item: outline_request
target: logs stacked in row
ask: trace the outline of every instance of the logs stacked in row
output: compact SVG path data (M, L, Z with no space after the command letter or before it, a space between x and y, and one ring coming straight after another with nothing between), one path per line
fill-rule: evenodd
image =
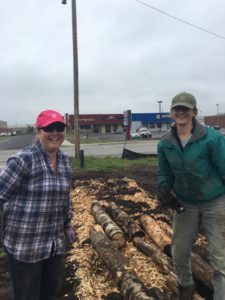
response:
M171 236L160 228L160 226L150 217L145 215L140 218L140 221L150 239L148 242L141 238L145 234L138 223L137 223L127 214L116 205L113 202L108 209L114 221L110 217L102 206L98 203L93 203L91 210L96 220L103 228L107 236L103 233L92 229L90 231L90 237L95 249L108 268L117 284L124 299L134 300L160 299L161 295L157 290L155 295L151 294L134 272L128 270L125 257L120 253L119 249L125 246L126 240L133 240L133 244L143 253L151 258L161 269L165 275L167 284L176 297L178 294L176 276L172 264L172 260L163 252L164 246L171 244ZM192 253L192 263L194 276L205 284L208 288L212 288L212 269L201 257L196 254ZM202 299L199 295L195 294L195 299ZM161 299L166 299L164 295ZM155 242L152 245L151 241Z
M153 300L147 289L142 282L135 273L131 271L127 268L126 259L121 253L118 249L125 245L125 237L124 233L116 223L115 223L101 206L100 204L94 203L91 209L94 216L96 220L103 228L106 234L106 235L100 231L96 231L93 227L90 231L90 238L94 247L98 253L101 258L104 262L111 273L113 278L117 283L121 293L124 299L137 300Z

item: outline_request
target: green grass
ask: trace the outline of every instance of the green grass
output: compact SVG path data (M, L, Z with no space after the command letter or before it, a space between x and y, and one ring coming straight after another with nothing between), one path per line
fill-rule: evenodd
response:
M77 159L71 158L72 166L74 172L79 171L84 171L82 172L89 171L97 172L101 171L120 170L127 170L132 168L141 167L156 166L157 164L157 158L151 157L138 159L134 160L130 160L112 157L106 157L102 158L90 156L86 156L84 159L84 168L80 168L80 161Z
M0 142L5 140L9 138L9 136L0 136Z

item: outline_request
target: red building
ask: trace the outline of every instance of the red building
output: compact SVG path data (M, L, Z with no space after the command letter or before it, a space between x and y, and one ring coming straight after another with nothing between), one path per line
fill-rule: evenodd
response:
M219 128L225 128L225 114L219 114L217 115L210 116L206 116L205 115L204 120L205 125L212 126L210 127L219 126Z
M118 131L123 130L123 114L80 114L79 117L79 122L80 130L87 131L87 130L96 133L109 133ZM65 114L65 120L69 129L73 130L74 128L74 115Z

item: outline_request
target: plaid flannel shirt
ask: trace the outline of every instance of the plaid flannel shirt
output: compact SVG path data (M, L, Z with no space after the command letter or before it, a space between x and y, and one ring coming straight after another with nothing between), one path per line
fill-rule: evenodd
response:
M36 262L50 257L52 248L54 244L54 255L61 254L65 251L65 239L64 230L71 219L70 184L71 180L71 170L69 157L59 149L57 153L57 172L53 171L48 157L39 141L37 143L24 149L16 155L8 159L6 166L0 173L0 200L3 204L3 242L7 251L14 256L17 260L25 262Z

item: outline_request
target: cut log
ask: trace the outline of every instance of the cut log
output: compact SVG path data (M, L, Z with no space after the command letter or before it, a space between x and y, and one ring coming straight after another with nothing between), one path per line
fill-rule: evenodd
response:
M126 265L126 260L124 256L122 255L118 249L107 236L103 233L99 231L97 231L92 227L89 232L89 235L92 243L96 251L99 255L100 257L106 265L112 275L112 276L116 281L120 280L121 275L125 269Z
M164 247L171 244L171 238L169 238L157 223L154 219L147 215L143 215L142 217L141 215L140 221L149 237L153 240L153 241L160 249L164 249Z
M122 296L124 300L153 300L156 298L152 298L148 290L144 285L142 282L134 272L128 272L128 271L123 274L123 275L120 282L119 283L119 288Z
M124 233L119 227L111 218L107 213L103 207L97 202L94 202L91 207L91 211L93 215L95 218L96 222L100 224L103 228L107 236L112 240L113 244L119 248L121 248L125 246L126 242L125 238Z
M196 253L192 252L191 254L192 268L193 273L195 277L199 280L206 286L211 289L213 289L213 281L214 271L212 267L203 259L202 260L201 256Z
M162 230L155 220L154 220L149 216L145 215L140 218L140 220L144 227L148 235L160 249L164 250L165 246L171 244L171 236L167 235L165 230ZM193 252L191 254L192 266L192 270L194 277L201 281L204 285L211 289L213 288L213 272L214 274L212 267L202 258L197 254Z
M147 256L151 258L160 268L165 274L167 285L176 296L180 295L179 294L177 284L177 277L174 270L173 265L172 259L162 252L156 245L145 242L144 240L138 237L135 237L133 241L134 245L143 253ZM197 300L203 299L199 294L195 293L194 295L194 299Z
M116 204L112 202L109 207L110 214L115 222L117 223L120 228L124 231L126 235L129 240L132 240L134 237L139 236L139 237L144 236L144 232L143 231L137 222L131 218L128 214L117 205Z
M150 294L153 298L153 299L164 300L170 300L171 298L167 295L164 294L166 293L161 291L157 288L154 287L149 289L148 290Z
M147 289L142 282L135 273L127 270L126 262L126 258L121 254L117 247L113 245L111 240L103 233L99 231L97 231L92 227L89 232L89 236L96 251L107 267L116 283L117 283L124 300L155 300L150 295Z
M163 273L167 274L171 272L174 272L173 263L172 259L162 252L162 251L159 247L152 243L148 243L142 239L138 237L136 237L135 239L134 237L133 243L137 248L138 249L147 256L151 258L160 268L163 272Z
M142 239L138 237L135 237L133 241L134 245L143 253L147 256L151 258L160 268L163 274L164 273L165 274L167 285L175 295L178 295L177 281L177 277L174 270L173 265L172 259L162 252L162 251L158 246L146 242Z

